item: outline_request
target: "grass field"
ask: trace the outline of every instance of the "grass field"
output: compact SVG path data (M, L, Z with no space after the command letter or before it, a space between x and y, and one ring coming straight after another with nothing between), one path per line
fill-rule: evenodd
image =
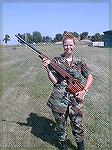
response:
M4 47L2 52L3 62L0 58L0 74L1 80L0 80L2 87L0 91L1 101L0 131L1 145L1 150L10 149L19 149L23 150L27 149L40 150L57 150L56 139L55 126L54 119L52 115L51 111L46 104L49 97L51 91L52 85L48 79L47 74L40 61L37 54L30 49L24 46L20 46L15 48L10 46L11 47ZM85 99L84 113L85 135L85 150L111 150L112 147L108 147L111 145L112 135L111 125L112 121L111 119L112 109L111 94L109 90L112 88L111 71L111 49L107 48L101 48L95 47L91 48L85 45L82 46L78 45L75 50L75 55L83 58L87 63L91 69L94 77L94 81L93 85ZM48 45L38 45L37 48L41 51L46 54L51 58L58 55L64 51L61 45ZM72 135L70 125L68 119L68 126L69 150L75 150L75 140Z

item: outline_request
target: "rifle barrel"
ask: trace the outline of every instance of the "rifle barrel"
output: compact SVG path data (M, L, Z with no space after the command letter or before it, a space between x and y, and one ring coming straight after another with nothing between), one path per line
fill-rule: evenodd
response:
M15 36L21 41L25 44L28 45L28 46L39 54L41 55L42 53L39 51L38 51L36 47L33 47L35 46L28 43L24 40L18 35L16 34Z

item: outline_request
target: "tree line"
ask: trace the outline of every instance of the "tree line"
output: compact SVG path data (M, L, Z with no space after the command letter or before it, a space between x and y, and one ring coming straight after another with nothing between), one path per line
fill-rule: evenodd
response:
M31 44L32 43L36 43L34 44L41 43L50 43L61 42L62 40L63 34L65 33L61 34L61 33L56 34L54 38L52 38L49 36L42 36L42 34L38 31L34 31L32 34L28 33L24 33L22 34L18 33L18 35L26 41ZM90 40L93 42L98 41L104 41L104 35L99 33L95 33L95 34L91 36L90 37L88 32L83 32L80 34L79 34L76 32L68 32L74 35L74 37L78 39L79 40L89 39ZM7 42L11 40L11 37L7 34L6 34L3 40L7 45ZM22 41L18 40L19 43L22 43L20 42Z

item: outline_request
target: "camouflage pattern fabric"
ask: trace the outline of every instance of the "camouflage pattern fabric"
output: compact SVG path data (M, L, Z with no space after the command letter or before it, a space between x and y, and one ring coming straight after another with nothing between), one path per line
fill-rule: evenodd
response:
M50 67L50 69L56 78L58 82L53 86L53 89L50 97L47 103L47 104L52 110L56 123L57 134L60 141L62 141L66 140L67 135L66 130L67 119L69 115L73 135L75 136L76 142L80 142L83 141L84 136L83 123L83 101L79 101L70 93L66 91L67 83L65 79L58 73ZM87 66L85 62L81 59L73 58L73 60L70 66L68 64L64 55L63 53L60 57L57 57L53 59L58 63L60 67L67 71L69 74L73 75L74 78L79 80L81 83L82 79L82 76L87 79L88 75L90 74L90 70Z
M69 102L68 107L66 111L66 113L62 113L54 111L53 112L54 117L56 122L56 128L59 141L65 141L67 138L67 129L66 131L67 124L67 120L68 116L70 119L71 129L72 127L72 132L76 140L76 142L80 142L84 140L84 135L83 120L83 103L78 101L72 96L68 97L71 99L71 102Z

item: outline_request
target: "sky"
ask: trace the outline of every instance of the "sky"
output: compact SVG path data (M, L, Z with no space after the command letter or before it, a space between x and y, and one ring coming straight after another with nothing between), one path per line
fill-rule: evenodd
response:
M5 34L9 34L12 40L8 43L11 44L15 44L17 41L15 34L21 33L20 34L28 33L32 34L35 31L39 31L42 35L43 36L49 36L53 39L57 33L59 33L63 34L64 31L75 32L79 33L79 34L83 32L88 32L90 36L91 35L94 35L96 33L102 33L110 29L109 23L110 21L110 8L109 3L91 3L72 3L69 2L65 3L41 3L37 2L23 3L18 2L20 3L15 2L17 3L3 3L2 8L2 33L4 39Z

